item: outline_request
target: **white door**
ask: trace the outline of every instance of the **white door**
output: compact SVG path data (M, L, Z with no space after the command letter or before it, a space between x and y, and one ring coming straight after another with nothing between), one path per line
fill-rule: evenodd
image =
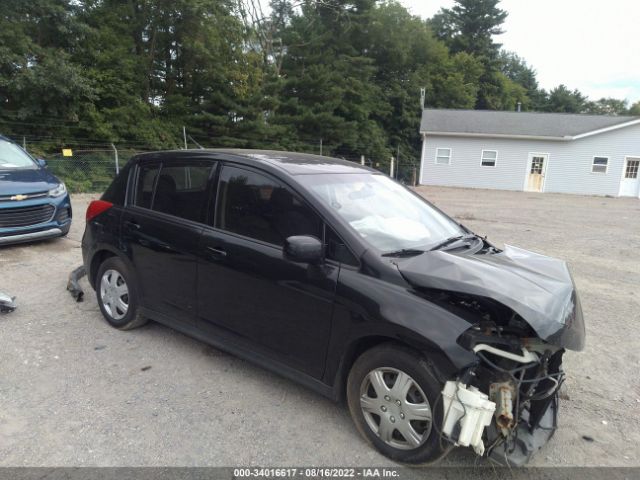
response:
M536 192L542 192L544 188L544 183L548 158L548 154L530 154L528 163L527 178L525 186L525 191Z
M638 197L640 194L640 180L639 176L640 162L640 157L626 157L620 188L620 196L627 196Z

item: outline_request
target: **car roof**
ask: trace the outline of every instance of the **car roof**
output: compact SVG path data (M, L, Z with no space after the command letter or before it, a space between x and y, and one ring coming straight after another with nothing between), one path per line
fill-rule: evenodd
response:
M173 153L181 153L181 157L186 153L195 153L199 155L208 153L224 154L242 159L249 164L267 164L285 171L291 175L338 173L379 173L378 171L351 161L325 156L304 153L269 150L239 149L200 149L198 150L182 150L166 152L156 152L149 154L143 154L142 158L148 155L158 154L162 156Z

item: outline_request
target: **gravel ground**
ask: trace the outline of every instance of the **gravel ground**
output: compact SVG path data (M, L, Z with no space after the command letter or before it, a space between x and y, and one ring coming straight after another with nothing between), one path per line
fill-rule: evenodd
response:
M327 465L378 466L394 464L364 444L353 427L346 408L276 375L154 323L129 333L110 329L102 319L92 290L87 286L86 302L76 304L65 289L68 272L81 263L80 243L84 211L91 195L74 196L76 219L68 238L0 249L0 290L17 296L19 309L0 318L0 466L118 466ZM507 243L568 260L581 294L588 334L586 351L565 355L568 399L562 402L559 431L531 463L537 466L640 466L640 338L637 332L640 307L640 204L639 200L444 188L422 187L418 190L438 206L499 246ZM477 457L460 448L447 458L445 465L473 465Z

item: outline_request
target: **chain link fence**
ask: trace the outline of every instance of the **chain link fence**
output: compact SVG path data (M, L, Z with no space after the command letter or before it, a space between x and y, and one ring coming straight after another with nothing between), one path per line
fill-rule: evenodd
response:
M35 150L28 149L33 155L43 156L50 171L64 182L71 193L102 192L108 187L120 169L135 155L152 149L124 147L113 145L100 145L72 147L52 151L48 148L39 148L31 143ZM372 158L362 155L355 155L351 153L342 154L338 151L329 151L326 147L322 153L376 169L409 186L415 186L418 178L419 161L401 156L399 161L395 158ZM311 143L298 150L310 153L320 154L321 145ZM52 153L42 153L48 151Z
M119 150L111 148L111 149L72 150L66 154L60 153L47 156L46 160L48 169L65 183L69 191L73 193L88 192L102 192L107 188L121 168L127 163L129 159L141 151L129 150Z

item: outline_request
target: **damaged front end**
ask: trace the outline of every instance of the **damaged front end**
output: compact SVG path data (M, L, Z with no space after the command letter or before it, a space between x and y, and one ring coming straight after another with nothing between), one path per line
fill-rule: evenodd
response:
M507 245L504 250L485 248L475 253L462 252L434 251L397 263L400 272L422 297L468 321L471 327L457 339L458 345L475 354L476 360L443 385L442 397L444 416L441 434L455 445L472 447L477 454L487 456L505 465L521 466L551 438L556 428L560 388L566 378L562 369L562 358L565 350L583 350L585 340L585 330L581 307L572 277L565 262Z
M504 465L521 466L528 462L531 456L549 440L557 427L559 391L565 377L562 367L563 348L552 346L538 339L497 336L498 332L473 328L461 336L460 343L477 353L478 362L466 369L458 378L446 382L443 391L444 419L442 433L448 440L459 446L471 446L478 455L486 455Z

